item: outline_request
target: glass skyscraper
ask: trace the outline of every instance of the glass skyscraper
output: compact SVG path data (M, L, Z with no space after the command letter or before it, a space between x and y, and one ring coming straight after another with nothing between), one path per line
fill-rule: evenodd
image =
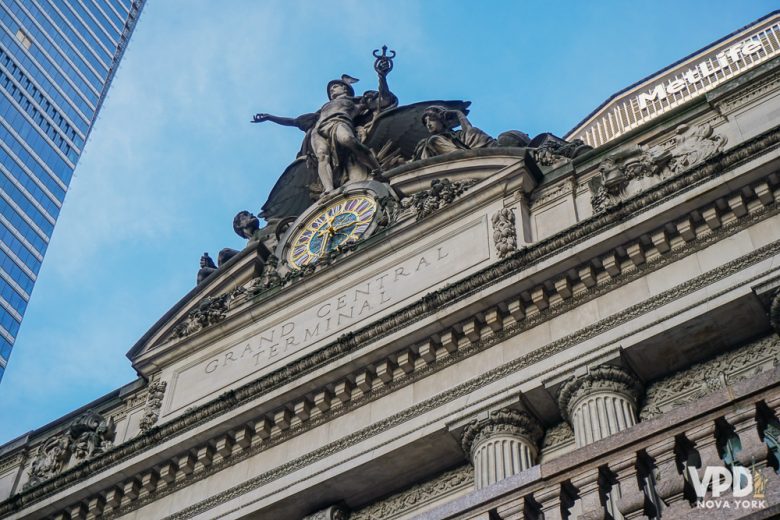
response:
M144 3L144 0L0 0L0 381L4 372L40 267L77 162Z

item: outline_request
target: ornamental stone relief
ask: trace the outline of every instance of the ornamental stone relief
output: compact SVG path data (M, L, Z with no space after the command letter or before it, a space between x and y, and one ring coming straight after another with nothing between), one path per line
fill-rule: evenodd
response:
M52 436L42 443L32 464L29 473L29 479L23 488L25 489L38 484L60 473L70 463L78 463L103 453L113 447L115 428L113 420L106 420L99 414L93 411L87 411L70 424L66 431Z
M448 179L435 179L431 181L431 188L427 190L416 193L411 197L402 200L402 205L413 209L418 221L450 204L457 198L464 194L469 188L476 184L476 180L457 181L453 182Z
M591 193L591 204L595 213L609 208L667 178L683 172L713 157L723 151L727 142L726 138L716 134L709 122L693 127L683 124L676 128L677 134L669 149L659 146L650 147L638 146L622 150L605 158L598 167L598 173L588 182Z
M154 381L149 384L146 405L143 416L140 421L140 431L144 432L151 428L158 420L165 391L168 383L164 381Z
M444 473L426 482L414 486L355 512L350 515L349 520L390 520L408 515L411 511L453 494L470 489L473 481L473 471L470 465L464 465L458 468Z
M650 385L647 391L644 405L640 413L640 419L645 420L655 418L677 407L690 402L738 381L744 380L780 365L780 338L774 335L759 340L705 362L694 365L688 369L677 373L667 378Z
M517 235L515 223L515 214L510 208L503 208L493 215L491 220L493 231L493 238L499 258L504 258L517 250Z

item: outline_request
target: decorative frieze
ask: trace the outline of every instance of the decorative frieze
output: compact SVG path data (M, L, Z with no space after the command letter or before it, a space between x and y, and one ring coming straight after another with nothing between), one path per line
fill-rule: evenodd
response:
M780 338L774 335L758 340L733 351L718 356L713 359L692 366L649 386L640 415L641 419L645 420L657 417L679 406L693 401L718 390L729 384L733 384L780 365Z
M396 518L405 517L413 511L444 498L470 489L473 484L473 471L471 465L465 465L442 474L426 482L414 486L355 512L350 515L349 520L392 520Z
M542 430L537 421L525 412L509 409L501 409L490 413L487 419L472 421L464 430L461 443L464 451L472 461L474 466L474 480L476 489L480 489L518 473L535 465L538 453L537 447L542 435Z
M562 386L558 400L561 413L573 426L577 448L602 439L633 426L636 422L637 403L642 391L641 385L634 376L624 369L616 366L603 365L590 370L587 375L571 379Z

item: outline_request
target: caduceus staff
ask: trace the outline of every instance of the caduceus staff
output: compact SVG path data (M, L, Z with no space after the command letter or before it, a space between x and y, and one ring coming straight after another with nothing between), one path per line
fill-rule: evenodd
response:
M380 77L386 77L393 68L393 60L397 54L394 50L390 50L390 55L387 54L388 49L387 45L383 45L381 55L378 48L373 51L373 56L375 57L374 68L377 73ZM379 88L377 107L372 119L372 127L381 112L381 108L383 105L382 88Z

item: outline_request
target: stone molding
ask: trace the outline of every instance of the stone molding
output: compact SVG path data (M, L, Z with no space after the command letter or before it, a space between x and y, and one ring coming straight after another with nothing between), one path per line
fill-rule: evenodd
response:
M466 465L444 473L423 483L415 485L401 492L373 504L351 514L348 520L391 520L407 514L411 511L470 488L473 484L473 471L471 465Z
M780 72L775 71L766 77L756 81L752 81L747 89L742 89L735 93L727 96L721 100L715 101L715 105L721 113L728 114L746 105L752 101L777 88L780 83Z
M183 423L187 428L211 418L214 414L223 413L237 404L239 398L244 399L252 395L258 395L254 389L258 382L250 384L247 388L228 393L224 396L196 410L182 419L181 424L168 425L165 431L155 432L156 439L161 435L170 435L174 432L180 432ZM141 450L147 449L151 446L145 439L139 439L139 442L124 446L122 450L114 450L109 464L136 453ZM548 241L540 243L538 248L535 247L533 251L524 256L524 260L535 257L540 259L541 251L545 251L545 247L559 246L560 236L555 236L553 241ZM59 488L64 483L56 484L52 482L46 489L37 489L31 490L34 494L29 497L34 501ZM461 285L471 280L478 283L478 287L483 287L495 281L496 277L484 277L479 274L465 281ZM501 264L512 270L524 268L531 263L522 262L518 265L516 255ZM323 351L314 354L309 360L303 360L303 367L309 368L310 359L318 364L327 360L329 356L323 356ZM590 219L584 222L592 224L598 222L602 224L612 219L607 217L623 214L617 211L616 213L604 216L604 218ZM340 339L337 345L348 348L358 334ZM68 472L68 481L73 482L78 479L85 477L91 473ZM575 241L585 239L584 235L577 234L584 228L578 227L569 234ZM735 164L748 156L744 154L737 154L731 164ZM404 322L416 313L402 312L401 317ZM446 288L446 295L453 296L459 291L453 288ZM97 460L98 464L91 466L95 471L105 467L105 463L101 464ZM286 379L291 375L290 368L285 366L284 373ZM764 136L754 143L764 143L770 137ZM711 168L712 164L702 165L701 171ZM710 170L708 174L715 174L721 170ZM430 302L431 298L425 298L423 303ZM731 231L735 231L737 227L731 226ZM400 316L392 316L390 320L396 319ZM30 503L30 500L22 502L26 504ZM340 347L337 351L345 352ZM422 308L428 307L425 303ZM271 379L276 376L272 374ZM445 292L441 290L440 294ZM265 388L269 387L261 385Z
M538 445L543 435L543 431L539 423L526 412L510 409L501 409L490 412L488 418L481 420L475 420L468 424L464 430L461 440L461 446L465 454L471 459L477 446L497 434L514 436L525 439L534 448Z
M770 367L780 366L780 338L774 335L761 339L737 349L720 355L710 360L696 364L685 370L676 373L649 386L640 415L641 420L647 420L658 417L679 406L689 403L734 383L753 377Z
M631 401L636 409L638 401L642 394L642 386L634 375L620 367L609 365L602 365L590 370L587 375L570 379L561 387L558 398L558 404L562 415L570 422L572 413L582 399L586 398L590 394L605 392L623 395Z

